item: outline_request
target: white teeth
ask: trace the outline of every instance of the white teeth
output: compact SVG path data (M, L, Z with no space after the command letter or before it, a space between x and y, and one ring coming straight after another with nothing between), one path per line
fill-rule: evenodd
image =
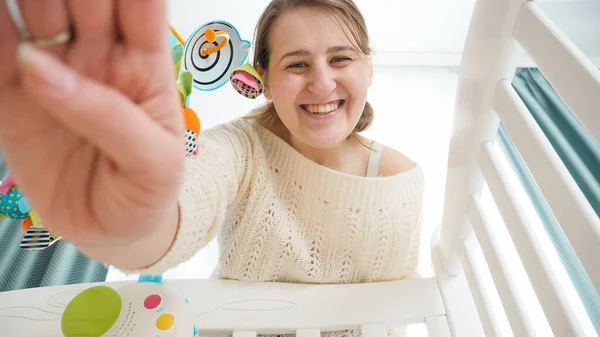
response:
M305 106L305 109L310 112L314 114L326 114L336 110L340 105L341 101L338 101L338 102L326 104L314 105L309 105Z

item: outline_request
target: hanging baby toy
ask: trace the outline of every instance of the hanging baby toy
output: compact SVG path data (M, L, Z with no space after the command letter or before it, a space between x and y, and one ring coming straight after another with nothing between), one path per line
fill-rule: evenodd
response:
M21 220L21 227L25 234L20 243L20 248L27 250L39 250L44 249L52 245L62 238L55 234L50 232L47 228L43 226L36 212L32 210L26 198L15 183L13 176L8 176L4 181L0 182L0 219L4 218L8 218L16 220Z
M263 93L263 85L260 76L247 61L251 42L242 39L236 28L228 22L216 20L206 23L197 28L185 42L174 27L170 25L170 41L176 73L176 80L180 95L185 124L186 156L193 156L197 154L197 141L201 128L201 124L197 114L190 106L190 99L193 88L206 92L212 91L221 87L229 81L237 92L246 97L254 99Z
M191 72L187 71L181 72L182 57L184 52L183 47L185 43L176 30L170 25L170 40L172 51L173 60L175 65L175 75L181 102L185 125L186 151L186 156L192 156L197 154L197 141L200 131L200 121L194 110L189 106L191 93L192 93L192 84L193 78Z
M230 75L237 67L241 66L247 57L251 45L249 41L243 40L235 27L226 21L212 21L202 25L194 31L188 39L184 46L183 69L192 73L194 88L203 91L210 91L218 89L229 81Z

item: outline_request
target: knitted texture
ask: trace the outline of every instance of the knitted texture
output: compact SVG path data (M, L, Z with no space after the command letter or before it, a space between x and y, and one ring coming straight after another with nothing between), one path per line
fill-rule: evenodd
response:
M189 259L217 235L221 258L213 277L250 281L268 281L306 283L353 283L395 280L414 276L418 260L424 176L418 165L408 171L390 177L361 177L338 172L320 165L303 156L282 139L251 120L238 119L204 131L199 138L199 155L187 160L184 181L180 196L180 227L170 251L159 261L149 268L132 272L161 273ZM334 335L357 335L357 331L345 331Z
M251 281L267 281L309 283L354 283L393 280L414 276L418 260L422 202L424 183L422 171L418 165L406 172L387 177L361 177L338 172L315 163L299 153L283 140L253 121L241 118L203 132L199 140L199 155L188 159L180 199L181 219L177 236L169 252L159 261L149 268L133 272L161 273L189 259L218 234L220 253L219 267L214 276L221 278Z

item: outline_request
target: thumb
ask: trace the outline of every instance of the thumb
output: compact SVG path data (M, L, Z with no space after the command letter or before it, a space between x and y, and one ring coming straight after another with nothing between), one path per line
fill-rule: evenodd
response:
M19 48L18 55L22 70L21 77L24 88L48 113L68 130L93 144L125 170L145 168L159 168L165 166L160 163L168 160L164 155L171 156L175 161L177 153L168 153L182 143L183 130L177 134L177 130L168 130L150 117L147 113L125 96L113 88L80 75L48 53L23 43ZM180 153L184 153L182 145Z

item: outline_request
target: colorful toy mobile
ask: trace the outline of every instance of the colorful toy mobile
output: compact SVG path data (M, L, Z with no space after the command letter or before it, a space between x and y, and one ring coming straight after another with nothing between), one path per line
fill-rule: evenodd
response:
M251 45L249 41L242 39L237 29L229 22L217 20L205 23L195 30L186 43L171 25L171 43L173 50L177 74L182 68L192 73L194 88L204 91L210 91L218 89L229 80L236 91L246 97L254 99L263 93L263 83L259 74L248 62L248 55Z
M243 64L247 58L251 43L242 39L236 28L228 22L222 21L212 21L202 25L193 32L186 42L173 26L169 27L170 32L169 36L175 70L175 76L179 91L186 128L185 133L185 149L187 157L197 155L197 141L201 128L201 124L197 114L190 106L190 99L193 88L203 91L211 91L219 88L229 81L237 92L248 98L254 99L263 93L263 82L257 71L248 63Z
M16 220L21 220L21 227L25 233L24 237L20 243L20 248L28 250L39 250L47 248L61 239L61 237L55 234L50 232L47 228L43 226L36 212L32 210L26 198L15 183L13 177L9 176L2 182L0 182L0 219L5 217Z

